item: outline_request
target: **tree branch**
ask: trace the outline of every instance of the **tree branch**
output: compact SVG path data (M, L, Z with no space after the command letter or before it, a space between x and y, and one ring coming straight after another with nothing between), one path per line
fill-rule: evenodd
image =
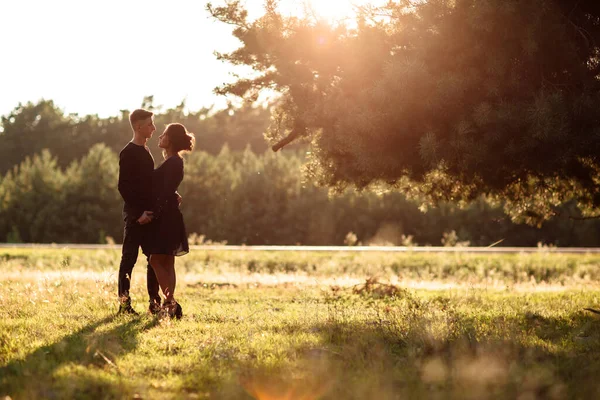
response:
M272 151L276 152L300 136L301 131L297 129L292 131L289 135L285 137L281 140L272 146Z
M232 21L231 15L225 15L221 13L226 9L233 10L237 11L237 7L239 6L239 2L225 7L214 7L210 2L204 8L210 13L212 17L223 23L245 29L250 29L250 27L245 19L245 17L242 21L239 17Z

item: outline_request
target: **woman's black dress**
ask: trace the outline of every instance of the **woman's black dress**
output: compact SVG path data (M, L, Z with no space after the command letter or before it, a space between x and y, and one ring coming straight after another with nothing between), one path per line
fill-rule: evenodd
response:
M154 172L152 181L154 204L150 211L153 211L153 221L148 224L142 246L142 250L146 256L153 254L162 254L180 256L187 254L189 250L187 235L182 215L179 208L176 191L183 178L184 172L183 159L176 155L165 160Z

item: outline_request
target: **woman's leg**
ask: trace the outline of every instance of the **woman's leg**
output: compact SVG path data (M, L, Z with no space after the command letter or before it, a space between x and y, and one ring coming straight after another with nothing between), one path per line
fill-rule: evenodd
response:
M169 279L167 271L165 267L165 255L159 254L152 254L149 258L149 262L154 271L160 287L166 298L167 295L168 281Z
M174 261L175 257L171 255L167 255L164 260L164 264L167 276L167 280L168 294L165 294L167 303L168 302L172 301L174 295L176 283L176 276L174 266Z
M167 270L169 278L168 282L170 290L165 300L165 306L167 310L170 317L179 319L183 317L182 309L181 305L176 302L174 298L174 294L176 285L176 275L174 266L175 258L174 256L166 256L165 261L166 270Z
M150 256L150 264L154 270L158 281L165 298L164 306L168 312L169 316L174 317L178 319L182 317L182 311L181 307L174 299L174 294L176 282L176 277L174 267L174 256L168 255L154 254Z
M172 301L174 293L176 281L174 266L174 256L171 255L155 254L150 255L150 264L154 270L160 287L165 297L165 301L168 302Z

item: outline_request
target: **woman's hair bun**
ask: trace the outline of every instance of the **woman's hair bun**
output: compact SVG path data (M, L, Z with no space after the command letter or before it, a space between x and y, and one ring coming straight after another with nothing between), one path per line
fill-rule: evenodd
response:
M167 126L166 131L170 143L173 147L173 149L177 152L185 151L186 152L192 151L195 145L195 135L187 130L183 124L177 123L172 123Z

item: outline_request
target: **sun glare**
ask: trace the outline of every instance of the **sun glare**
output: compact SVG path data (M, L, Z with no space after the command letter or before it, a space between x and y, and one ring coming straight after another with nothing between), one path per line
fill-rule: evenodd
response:
M313 15L321 19L324 19L332 22L337 21L342 21L346 19L353 18L356 14L357 7L363 6L369 4L381 4L381 1L371 0L282 0L279 4L281 10L285 13L300 15L306 14Z
M345 19L343 18L352 17L355 13L355 8L353 7L353 3L358 3L354 0L308 0L308 7L312 8L318 16L330 20Z

